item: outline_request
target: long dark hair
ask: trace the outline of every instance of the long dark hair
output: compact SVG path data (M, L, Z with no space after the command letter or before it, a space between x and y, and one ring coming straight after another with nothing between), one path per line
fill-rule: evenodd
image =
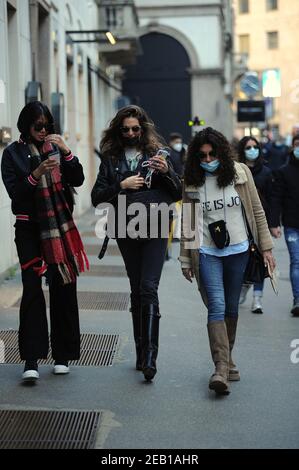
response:
M239 142L237 148L238 158L239 162L246 163L245 148L245 147L249 140L253 140L255 142L259 149L259 154L258 158L254 161L255 165L263 162L263 156L261 144L259 142L255 137L251 136L244 136Z
M202 186L205 181L205 172L200 165L200 159L198 155L200 148L205 144L210 144L215 152L220 162L219 168L217 171L217 182L219 187L226 187L234 181L236 174L233 160L235 156L233 149L224 135L218 131L210 127L207 127L195 135L189 144L185 169L185 181L187 185Z
M18 130L20 131L22 140L29 143L31 137L30 130L31 126L43 115L47 120L50 127L51 126L49 133L51 134L55 133L54 119L48 107L43 103L39 101L35 101L27 104L25 106L22 110L19 116L17 124Z
M124 146L120 129L123 124L124 119L130 117L135 118L138 120L142 130L139 146L143 154L152 155L160 148L165 146L164 139L157 133L153 122L142 108L135 105L131 105L120 109L110 123L109 127L103 133L103 137L100 143L100 154L105 158L110 158L119 159L122 155Z

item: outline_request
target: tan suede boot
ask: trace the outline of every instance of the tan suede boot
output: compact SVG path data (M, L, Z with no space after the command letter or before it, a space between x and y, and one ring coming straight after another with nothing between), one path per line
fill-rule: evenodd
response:
M229 345L227 333L226 325L224 321L216 321L207 324L212 359L215 365L215 373L211 376L209 384L209 388L214 391L218 394L229 394L228 372L229 364Z
M231 381L239 381L240 379L240 375L239 371L233 361L232 356L232 350L234 346L236 335L238 317L233 317L225 316L225 320L227 331L228 338L229 342L229 348L230 352L229 359L229 369L228 380Z

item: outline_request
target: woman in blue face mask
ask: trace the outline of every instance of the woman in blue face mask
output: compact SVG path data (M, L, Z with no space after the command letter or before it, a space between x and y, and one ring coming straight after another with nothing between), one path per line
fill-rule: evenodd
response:
M183 275L189 282L195 276L201 295L208 310L208 332L210 348L215 370L209 382L209 388L219 394L229 394L229 381L240 381L240 374L233 361L231 353L235 342L238 318L239 299L249 252L248 234L244 214L248 220L253 238L264 258L265 263L269 263L270 267L274 270L275 262L272 255L273 243L250 170L245 164L236 162L233 150L226 138L218 131L209 127L195 135L189 145L184 178L182 230L181 236L180 259Z
M271 191L272 180L271 171L263 162L263 156L261 146L257 139L252 136L245 136L240 141L237 148L239 161L246 164L249 168L252 174L261 202L266 215L267 221L269 220L269 215ZM259 314L263 313L262 299L263 293L264 283L254 284L253 293L253 299L251 309L252 313ZM252 284L244 284L242 288L240 299L240 304L244 304L248 292Z

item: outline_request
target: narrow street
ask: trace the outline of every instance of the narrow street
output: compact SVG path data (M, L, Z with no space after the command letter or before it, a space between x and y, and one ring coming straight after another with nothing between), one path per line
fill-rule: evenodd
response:
M180 449L299 448L299 403L298 399L299 365L291 362L291 341L299 336L299 320L289 314L292 301L290 284L288 280L288 254L283 240L277 241L275 252L280 272L279 295L275 296L268 281L265 290L263 316L250 313L251 291L240 311L239 335L234 357L241 372L241 382L231 383L231 395L217 398L207 387L212 368L206 329L206 312L194 284L190 284L182 277L177 259L179 243L172 244L171 259L165 263L160 287L161 329L157 376L152 384L144 383L143 374L134 370L134 347L129 309L129 287L122 261L114 241L110 241L108 252L101 262L96 257L101 243L93 234L96 218L91 210L77 221L92 264L90 273L79 277L79 297L82 333L105 335L112 340L103 349L108 359L108 366L73 365L68 376L53 376L51 365L40 365L40 379L35 386L28 387L21 383L22 364L0 364L0 401L2 409L43 410L98 410L102 412L95 447L105 449ZM0 330L3 339L3 330L16 330L18 326L18 309L14 306L21 293L20 273L0 287ZM101 310L95 305L102 301Z

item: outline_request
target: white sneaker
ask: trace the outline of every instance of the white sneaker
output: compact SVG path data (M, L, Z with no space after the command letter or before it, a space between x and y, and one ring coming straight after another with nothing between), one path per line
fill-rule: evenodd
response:
M243 304L245 302L247 294L251 286L251 284L243 284L241 291L240 297L239 300L239 305Z
M252 307L251 309L252 313L259 314L263 314L262 303L261 299L263 298L260 296L254 296L253 298Z
M23 372L22 377L23 381L30 382L35 382L38 378L39 380L39 374L37 370L27 370Z
M59 375L68 374L70 372L70 368L68 366L60 364L55 364L54 367L53 372L55 375Z

